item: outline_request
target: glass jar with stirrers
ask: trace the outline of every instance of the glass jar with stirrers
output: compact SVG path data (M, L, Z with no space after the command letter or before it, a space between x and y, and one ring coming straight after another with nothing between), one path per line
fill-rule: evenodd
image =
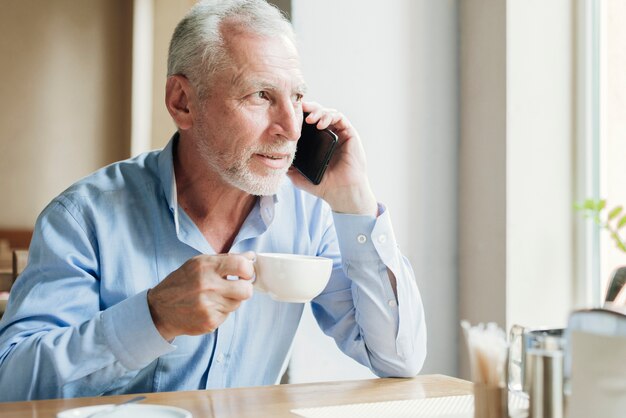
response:
M462 321L461 325L464 331L469 353L472 380L474 384L474 418L509 418L508 403L507 372L508 345L505 332L494 323L490 323L486 325L481 324L472 327L467 321Z

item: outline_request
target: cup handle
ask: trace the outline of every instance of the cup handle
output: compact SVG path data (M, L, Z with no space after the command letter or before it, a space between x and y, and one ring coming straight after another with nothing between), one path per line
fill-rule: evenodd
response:
M259 270L258 261L255 259L253 263L254 272L255 276L253 280L253 285L255 289L256 290L265 293L267 293L267 289L263 286L260 280L258 280L259 274Z

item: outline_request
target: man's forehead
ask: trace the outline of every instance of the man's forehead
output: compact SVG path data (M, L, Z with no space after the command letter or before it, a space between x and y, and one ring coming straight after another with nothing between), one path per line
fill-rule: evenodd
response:
M255 71L242 68L234 71L231 75L230 83L235 89L250 90L273 90L288 89L295 92L303 94L307 91L307 86L300 72L264 71L255 72Z
M250 84L257 85L257 84L280 85L289 84L291 88L298 91L306 89L306 84L302 75L299 57L296 49L292 42L286 37L268 37L246 34L238 34L229 38L227 49L232 62L230 83L235 86L246 86Z

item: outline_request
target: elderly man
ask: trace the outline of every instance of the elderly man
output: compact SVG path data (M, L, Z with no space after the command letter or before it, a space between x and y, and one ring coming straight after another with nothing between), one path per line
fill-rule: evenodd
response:
M303 100L305 89L292 29L279 11L262 0L213 0L198 3L177 26L170 46L165 103L178 129L166 148L108 166L73 185L50 203L38 219L29 255L31 261L14 286L7 311L0 325L0 401L275 384L283 371L304 304L274 301L265 294L253 292L253 252L278 252L325 256L334 259L333 273L325 290L311 302L314 314L323 331L334 338L342 351L381 376L412 376L419 372L425 357L426 332L421 301L409 263L399 254L387 210L377 202L368 184L364 153L358 134L342 114ZM340 142L322 183L315 186L291 167L305 112L309 112L306 122L336 131Z

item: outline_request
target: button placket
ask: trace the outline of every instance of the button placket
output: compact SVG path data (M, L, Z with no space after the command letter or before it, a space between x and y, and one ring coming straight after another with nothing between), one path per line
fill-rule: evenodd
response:
M229 356L236 327L236 319L238 312L236 311L229 316L219 327L219 336L215 350L213 361L207 382L207 388L212 388L223 387L227 379L227 369L229 361Z

